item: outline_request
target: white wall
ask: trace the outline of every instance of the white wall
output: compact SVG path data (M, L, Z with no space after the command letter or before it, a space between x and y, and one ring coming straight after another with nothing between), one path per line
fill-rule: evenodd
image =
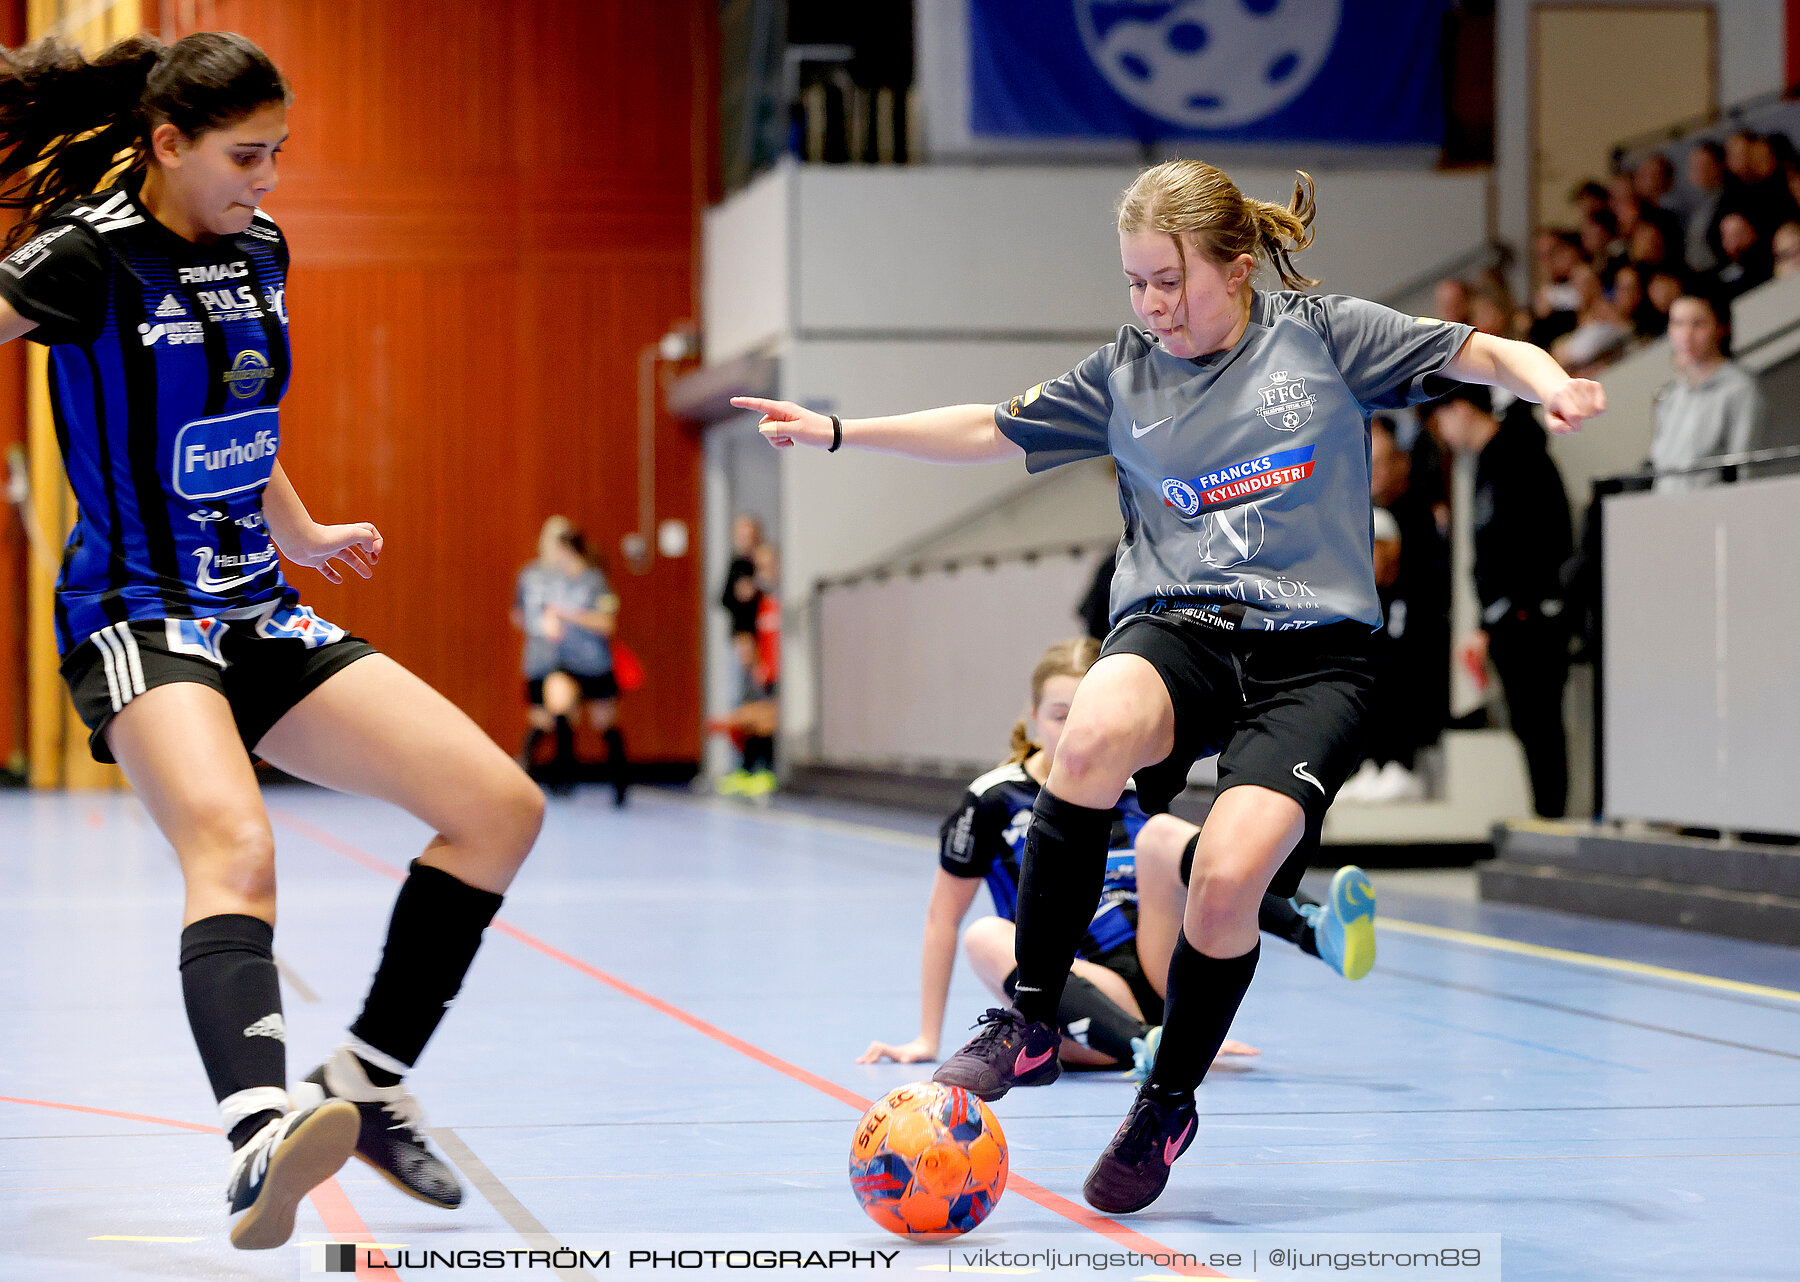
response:
M1689 491L1621 495L1605 503L1606 808L1609 815L1740 830L1800 833L1800 795L1794 787L1794 763L1800 755L1800 682L1796 682L1793 636L1800 623L1800 564L1791 553L1800 532L1800 478L1787 477Z
M704 361L716 365L773 343L792 328L789 314L792 303L790 240L792 189L792 166L785 163L709 210L704 218L702 299Z
M964 467L934 465L861 452L827 453L797 449L781 452L783 507L780 530L784 592L783 728L791 737L805 734L814 723L814 680L809 612L802 607L817 580L866 566L890 549L965 512L975 511L1026 478L1023 462ZM782 396L832 412L874 416L938 404L995 403L1071 367L1094 348L1089 342L951 341L792 341L781 349Z
M1117 255L1115 202L1139 170L1133 165L1095 167L810 167L794 170L798 296L792 326L804 334L912 330L986 331L1001 335L1068 331L1107 337L1132 318ZM1317 243L1297 261L1328 290L1374 297L1483 241L1485 235L1486 179L1482 173L1334 172L1318 179ZM1242 169L1233 174L1241 189L1253 198L1288 202L1296 179L1292 170Z
M1138 171L1135 165L1095 167L828 167L785 164L707 214L704 298L707 361L714 364L793 333L805 337L955 335L1108 337L1131 318L1117 258L1113 211L1117 197ZM1319 178L1318 242L1297 261L1328 290L1378 297L1440 262L1481 243L1486 234L1487 183L1482 173L1335 172ZM1235 176L1246 195L1286 202L1295 178L1288 170L1240 169Z

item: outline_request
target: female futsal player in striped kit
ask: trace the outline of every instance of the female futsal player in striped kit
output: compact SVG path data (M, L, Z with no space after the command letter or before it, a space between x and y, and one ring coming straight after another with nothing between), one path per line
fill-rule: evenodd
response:
M450 1168L426 1146L417 1103L401 1083L459 988L485 929L541 826L542 797L520 769L459 710L397 664L302 606L281 572L280 555L340 583L343 567L367 579L383 547L374 525L316 523L278 464L280 400L289 380L284 237L259 206L274 189L290 90L269 58L241 36L202 32L166 48L146 37L120 42L91 62L50 40L5 55L0 77L0 180L24 219L0 268L0 342L23 336L49 347L51 392L66 469L80 509L55 594L62 669L98 760L117 761L178 856L187 890L179 959L188 1019L234 1150L226 1182L234 1245L257 1250L287 1241L299 1200L355 1152L404 1191L435 1206L457 1206L462 1193ZM294 776L397 804L436 830L398 893L380 965L350 1037L291 1098L286 1089L285 1030L272 948L275 895L273 838L252 767L251 751ZM96 191L122 159L123 176Z
M1326 808L1356 761L1371 671L1371 631L1381 623L1373 575L1368 422L1374 410L1418 402L1442 379L1500 385L1544 406L1552 429L1568 432L1605 407L1599 385L1570 377L1542 350L1342 296L1311 296L1289 256L1312 242L1312 180L1302 174L1289 207L1246 199L1222 171L1193 160L1147 168L1123 195L1118 212L1120 258L1138 320L1071 371L998 406L966 405L847 422L788 403L742 397L734 403L763 413L762 432L777 446L852 446L934 461L972 463L1025 457L1030 471L1109 453L1115 459L1126 522L1112 594L1112 631L1077 693L1027 836L1017 915L1017 996L935 1075L987 1098L1057 1078L1057 1000L1104 879L1112 808L1133 775L1146 811L1165 809L1197 756L1220 751L1219 793L1198 841L1182 928L1169 971L1163 1036L1149 1077L1084 1186L1089 1203L1108 1213L1137 1211L1157 1198L1198 1125L1193 1094L1226 1034L1258 961L1258 907L1265 892L1291 895L1317 841ZM1285 290L1253 287L1258 261L1273 265Z

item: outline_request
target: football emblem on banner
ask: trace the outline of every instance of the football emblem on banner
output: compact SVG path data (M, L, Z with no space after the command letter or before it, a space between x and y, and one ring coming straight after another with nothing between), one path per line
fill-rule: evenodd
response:
M1200 130L1235 128L1267 117L1293 101L1310 85L1326 62L1342 19L1342 0L1183 0L1179 2L1119 4L1114 0L1077 0L1076 13L1086 52L1112 89L1140 110L1172 124Z

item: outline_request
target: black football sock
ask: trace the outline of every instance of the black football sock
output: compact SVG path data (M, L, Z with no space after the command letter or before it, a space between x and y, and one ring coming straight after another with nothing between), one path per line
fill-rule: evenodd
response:
M216 1098L221 1104L234 1149L283 1111L272 1098L257 1095L260 1090L286 1090L286 1038L277 971L272 952L273 927L263 920L243 914L221 914L195 921L181 932L180 969L184 999L192 1033Z
M573 778L576 766L574 728L569 718L558 716L554 723L555 755L551 766L558 781L565 781Z
M750 736L746 738L743 751L745 771L751 773L774 769L774 739L768 736Z
M607 750L606 766L609 777L615 786L626 781L629 765L624 740L621 732L617 726L611 726L603 733L603 741Z
M1132 1038L1143 1039L1148 1033L1149 1025L1129 1014L1094 984L1080 975L1072 973L1067 979L1058 1009L1058 1024L1067 1035L1095 1050L1108 1055L1120 1064L1128 1066L1133 1062Z
M349 1030L354 1038L391 1062L371 1062L354 1046L376 1085L391 1085L399 1080L397 1066L412 1067L458 991L479 947L482 934L502 904L502 896L467 885L449 873L415 860L396 899L381 959L361 1014Z
M1073 960L1095 911L1103 886L1114 810L1085 807L1056 798L1047 787L1040 790L1026 835L1017 903L1015 947L1019 976L1014 1006L1028 1021L1054 1023Z
M1241 956L1224 959L1208 957L1192 947L1183 933L1179 935L1170 966L1163 1031L1154 1067L1144 1088L1147 1094L1163 1103L1180 1103L1191 1097L1223 1043L1256 968L1261 942Z
M1295 902L1272 894L1264 894L1259 911L1259 929L1294 944L1306 952L1316 957L1318 953L1314 929L1310 920L1298 910Z
M1107 1054L1122 1065L1132 1063L1134 1056L1131 1042L1133 1038L1142 1039L1148 1034L1150 1025L1132 1016L1089 980L1073 972L1067 979L1057 1014L1059 1029L1075 1041ZM1016 966L1003 983L1003 990L1010 999L1016 997L1017 973Z

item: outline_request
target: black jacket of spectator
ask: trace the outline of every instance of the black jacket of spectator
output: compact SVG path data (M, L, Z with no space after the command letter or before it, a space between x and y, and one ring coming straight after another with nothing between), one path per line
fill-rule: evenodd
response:
M756 574L754 562L750 557L738 556L731 563L719 603L730 613L732 633L755 633L757 629L757 615L762 595L760 589L754 590L741 599L738 594L738 585L747 580L754 586Z
M1736 212L1743 214L1756 229L1760 240L1766 245L1780 224L1800 216L1800 209L1782 176L1778 172L1752 184L1736 180L1728 184L1717 217Z
M1076 612L1083 622L1089 636L1096 640L1104 640L1110 630L1110 597L1116 562L1116 551L1107 554L1097 566L1087 592L1077 606Z
M1773 258L1763 243L1758 243L1736 259L1721 258L1719 266L1708 276L1702 278L1702 282L1718 299L1728 303L1773 278Z
M1527 402L1515 402L1499 420L1499 429L1481 453L1477 463L1474 502L1474 578L1486 625L1519 613L1560 615L1562 602L1562 571L1573 550L1569 507L1562 479L1547 449L1547 437Z

